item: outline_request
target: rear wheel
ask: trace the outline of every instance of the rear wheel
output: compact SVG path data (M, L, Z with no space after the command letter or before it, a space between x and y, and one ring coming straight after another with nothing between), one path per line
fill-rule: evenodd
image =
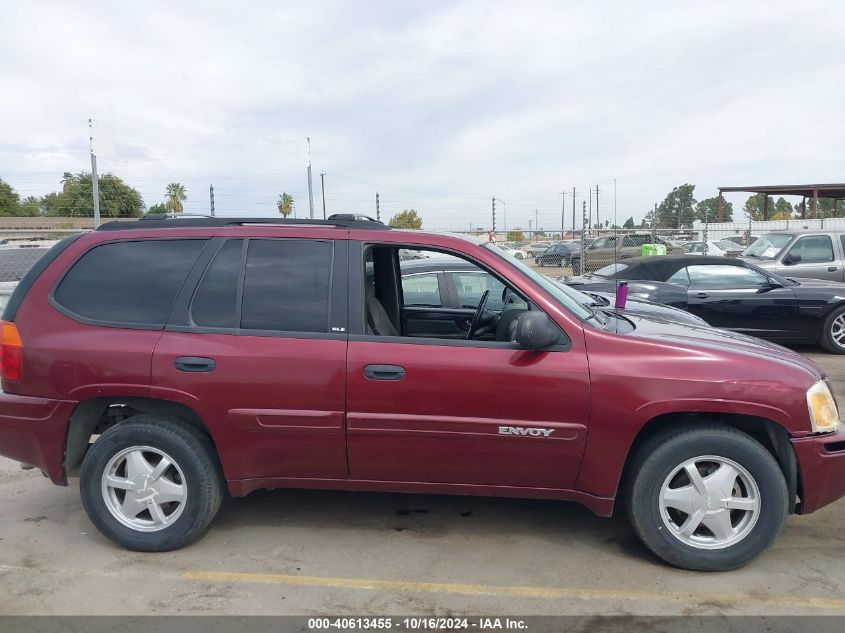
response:
M193 541L205 530L219 509L224 494L222 477L211 440L182 420L152 415L139 415L104 432L88 450L81 469L80 488L83 505L89 517L100 532L113 541L129 549L139 551L166 551L176 549Z
M747 434L727 425L708 424L687 427L658 434L650 439L640 448L631 465L626 498L628 513L635 531L650 550L665 561L680 568L705 571L718 571L734 569L746 564L761 554L776 537L786 516L788 503L785 479L775 459L761 444Z
M828 352L839 354L845 354L845 305L834 310L825 320L819 342Z

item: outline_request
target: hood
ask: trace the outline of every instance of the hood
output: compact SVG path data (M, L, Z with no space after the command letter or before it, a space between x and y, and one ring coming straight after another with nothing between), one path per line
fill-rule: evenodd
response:
M664 319L656 319L633 314L626 309L624 316L636 327L629 335L653 339L662 343L671 343L703 349L741 354L758 358L762 357L803 369L809 373L817 380L826 374L814 362L795 352L772 342L718 328L699 326L674 322Z
M651 318L656 318L683 323L687 323L703 327L711 327L703 319L684 310L643 299L634 298L629 295L625 309L621 312L621 316L632 315ZM612 311L615 303L615 293L599 292L591 290L583 291L590 296L602 300L603 307L609 307Z

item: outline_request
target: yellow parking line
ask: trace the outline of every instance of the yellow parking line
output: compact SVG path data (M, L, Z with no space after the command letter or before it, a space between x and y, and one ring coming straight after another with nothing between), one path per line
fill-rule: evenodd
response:
M658 602L674 601L699 603L704 602L750 605L766 604L807 608L845 609L845 599L809 598L763 594L672 594L622 590L556 587L510 586L402 581L390 580L303 576L278 574L191 570L183 574L183 579L205 582L233 582L380 590L467 595L486 595L550 599L569 598L585 600L653 601Z

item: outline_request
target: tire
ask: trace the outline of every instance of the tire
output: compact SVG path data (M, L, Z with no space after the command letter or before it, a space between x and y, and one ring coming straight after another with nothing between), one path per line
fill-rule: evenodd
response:
M537 262L538 267L543 267L544 265L543 260L541 259L535 259L536 264Z
M648 440L637 452L628 471L625 499L629 518L639 538L657 556L673 566L695 571L724 571L739 568L759 556L774 540L782 526L788 510L788 495L786 483L780 467L768 450L748 434L726 425L709 423L686 426L658 434ZM691 461L702 477L700 484L707 492L697 496L687 492L695 489L691 478L678 469ZM695 515L695 505L705 513L690 536L680 534L681 530ZM730 503L735 507L741 503L751 508L756 497L756 509L725 510L725 495L731 495ZM677 509L688 497L692 512L685 513ZM733 487L729 493L720 493L714 483ZM733 468L737 476L731 480L731 470L721 470L726 467Z
M832 311L825 320L819 340L820 345L828 352L836 354L845 354L845 306L841 306ZM841 332L840 337L844 344L837 343L836 338L837 332Z
M202 534L218 511L224 495L223 477L212 441L206 436L178 418L144 414L133 417L107 430L90 447L83 461L80 476L80 490L83 505L90 519L102 534L117 544L134 551L159 552L177 549L193 541ZM155 478L156 467L161 465L164 457L173 463ZM120 486L106 486L105 478L108 473ZM160 503L149 503L157 499L168 499ZM132 485L134 489L123 489L127 485Z
M523 259L523 255L521 253L517 253L515 256L515 258L519 260Z

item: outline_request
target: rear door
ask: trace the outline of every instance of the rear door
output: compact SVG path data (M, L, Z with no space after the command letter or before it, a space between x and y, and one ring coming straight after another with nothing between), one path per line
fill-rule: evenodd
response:
M226 479L276 478L345 478L347 474L344 428L346 340L346 240L306 238L233 237L226 239L215 238L217 246L205 261L200 261L186 283L153 356L152 377L153 394L179 401L197 412L210 429L219 450Z

